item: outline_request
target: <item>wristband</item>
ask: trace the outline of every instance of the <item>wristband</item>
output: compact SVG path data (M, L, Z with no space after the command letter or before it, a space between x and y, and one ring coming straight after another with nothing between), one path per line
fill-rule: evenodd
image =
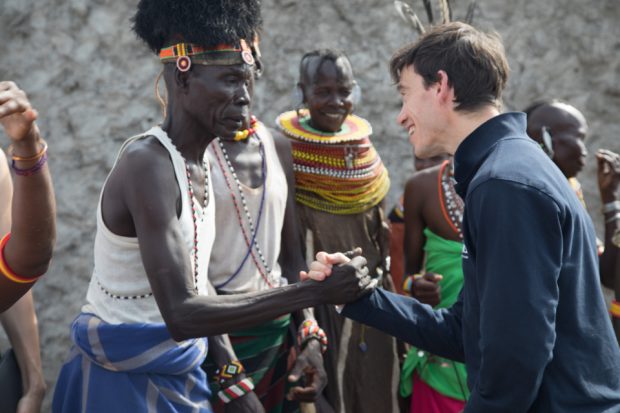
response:
M41 170L48 158L45 152L42 157L38 160L36 164L29 168L23 169L17 167L15 158L12 161L11 166L17 175L24 176L30 176Z
M12 143L9 147L7 151L11 156L12 160L17 161L33 161L38 160L44 156L47 151L48 147L47 142L41 140L42 144L43 145L41 150L35 155L28 157L22 157L14 154L14 146Z
M229 363L224 365L216 371L216 379L218 383L222 384L230 380L232 380L237 376L245 372L245 370L241 362L237 360L234 360Z
M606 225L608 223L610 223L619 220L620 220L620 212L616 212L616 213L605 220Z
M219 391L217 394L220 400L224 403L228 403L243 396L248 393L252 392L254 388L253 382L250 378L246 378L224 389Z
M616 300L612 300L610 308L610 313L613 318L620 318L620 302L619 302Z
M403 282L403 288L402 286L403 291L408 293L411 294L413 290L413 285L414 281L418 279L423 277L423 274L417 273L419 274L410 275L406 277L405 278Z
M604 214L612 212L616 212L620 211L620 201L616 200L605 204L603 206L602 212Z
M323 329L319 327L317 322L313 319L306 319L299 328L297 337L300 348L302 348L306 345L308 341L312 339L316 339L320 342L321 348L321 352L324 353L327 349L328 341L327 336Z
M620 228L617 228L612 236L611 241L614 246L618 248L620 248Z
M6 278L15 283L22 284L30 284L35 282L39 278L44 274L33 277L26 277L18 275L10 268L6 262L4 254L5 247L8 242L12 233L8 232L2 239L0 242L0 271Z

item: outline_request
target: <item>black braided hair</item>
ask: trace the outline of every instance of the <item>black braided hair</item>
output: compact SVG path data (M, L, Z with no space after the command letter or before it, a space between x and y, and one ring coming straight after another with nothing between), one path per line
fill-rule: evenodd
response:
M254 35L260 29L262 22L260 10L260 0L140 0L137 7L137 11L131 20L134 32L156 53L162 48L177 42L193 43L205 47L211 47L221 44L231 44L238 45L239 39L246 39L251 42Z
M300 71L299 80L308 85L313 83L315 75L319 70L324 62L327 61L336 62L338 59L343 58L350 64L350 62L347 56L343 51L330 49L318 49L304 54L300 62ZM314 73L309 73L310 62L315 58L319 59L319 60L314 69Z

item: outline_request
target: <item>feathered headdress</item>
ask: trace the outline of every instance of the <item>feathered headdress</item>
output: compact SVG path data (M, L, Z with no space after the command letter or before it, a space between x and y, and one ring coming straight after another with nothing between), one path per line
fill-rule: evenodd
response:
M437 0L437 6L440 16L440 21L435 21L431 0L422 0L422 1L426 14L429 27L430 25L447 23L453 21L451 0ZM425 33L426 29L417 15L409 4L403 1L397 0L393 2L398 14L405 22L409 24L420 34ZM472 22L477 6L476 0L472 0L469 5L465 16L462 21L469 24Z

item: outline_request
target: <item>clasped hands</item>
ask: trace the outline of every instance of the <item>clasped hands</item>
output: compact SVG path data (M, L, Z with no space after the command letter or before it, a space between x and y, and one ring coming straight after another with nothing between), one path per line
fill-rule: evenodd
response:
M326 304L334 304L339 305L354 301L371 292L377 287L377 280L372 278L366 265L368 261L361 255L361 248L345 253L328 253L321 251L316 254L316 260L311 263L307 272L300 272L300 279L304 282L316 284L322 302Z

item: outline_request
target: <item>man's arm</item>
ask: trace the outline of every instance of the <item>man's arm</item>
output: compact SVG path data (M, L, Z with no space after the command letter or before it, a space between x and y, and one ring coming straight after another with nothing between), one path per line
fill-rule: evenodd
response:
M470 255L476 257L475 274L466 280L466 287L477 292L480 309L479 343L480 361L478 377L470 378L475 384L465 411L473 413L496 412L527 412L538 394L546 366L551 361L556 337L555 326L559 292L558 284L563 248L559 206L546 194L522 184L501 180L490 180L480 185L469 195L466 210L469 234L466 230L466 244L470 241Z
M356 269L352 267L344 267L339 270L341 276L327 283L306 282L260 292L221 296L200 296L195 293L193 271L177 217L177 210L180 194L167 152L155 139L136 142L128 147L111 176L104 191L120 189L120 203L125 205L135 227L143 263L156 301L163 318L173 338L178 341L190 338L212 336L251 326L303 308L324 303L330 303L354 300L363 294L356 283L347 283L347 275L353 277ZM105 202L102 213L106 219Z
M21 373L23 394L18 406L17 413L39 412L46 390L46 386L42 370L39 341L38 324L33 301L32 293L29 291L6 311L0 315L0 320L14 350ZM0 193L3 193L6 208L0 209L0 233L4 234L11 229L11 210L10 206L12 198L12 186L3 152L0 150L0 170L4 178L0 180Z
M18 405L17 413L31 413L40 411L46 389L46 385L42 370L37 319L34 307L32 292L29 291L10 308L0 315L0 319L14 350L22 377L23 394Z
M0 82L0 123L13 145L13 155L17 157L15 167L28 171L42 162L40 169L29 175L15 174L13 182L13 200L10 199L10 192L5 192L11 178L3 154L0 160L0 180L3 190L0 202L0 214L6 214L8 209L12 209L11 236L4 249L4 257L8 265L17 275L28 278L40 276L46 272L50 261L55 240L55 202L53 189L47 163L37 157L43 150L43 145L36 121L38 114L32 107L25 93L12 82ZM4 311L32 287L33 283L16 283L0 275L0 312Z
M462 345L461 320L462 304L460 298L450 309L433 310L430 305L424 304L415 299L380 289L376 289L371 294L343 307L341 314L356 321L368 325L433 354L457 361L464 361L464 353Z

